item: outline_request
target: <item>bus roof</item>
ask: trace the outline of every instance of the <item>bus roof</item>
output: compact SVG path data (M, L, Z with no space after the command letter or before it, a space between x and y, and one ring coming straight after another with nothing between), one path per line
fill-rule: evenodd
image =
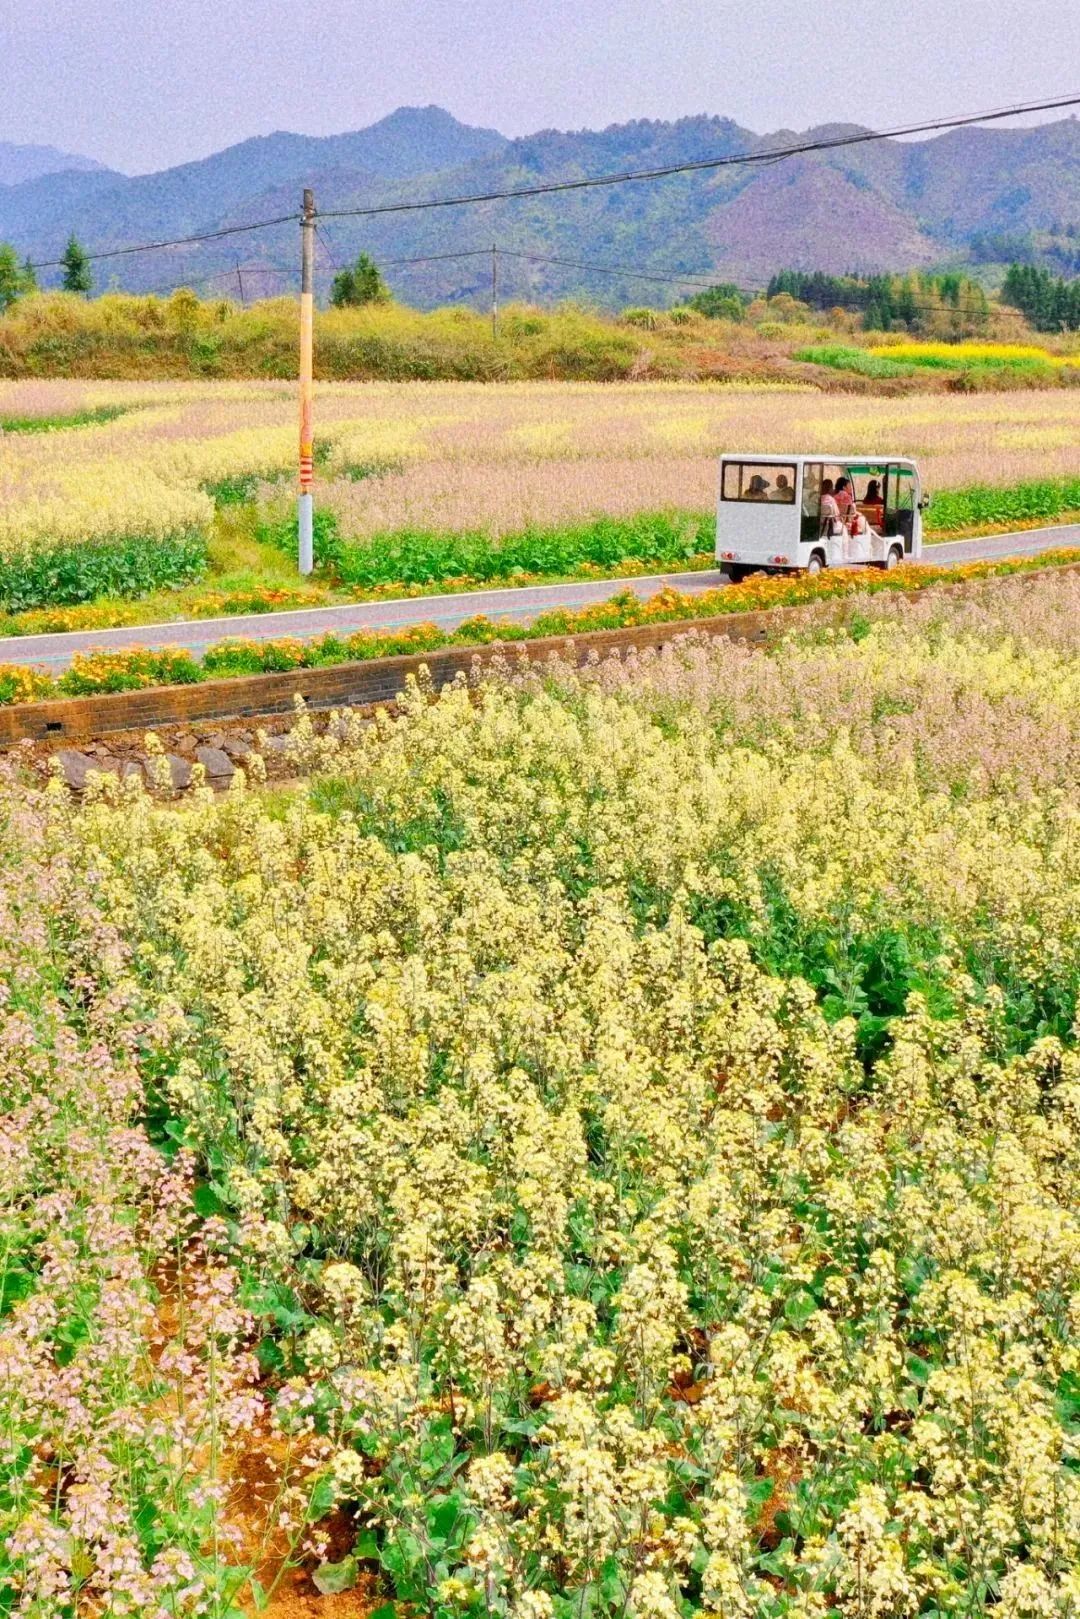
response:
M741 462L759 465L801 465L807 463L820 463L845 466L854 471L863 471L881 467L889 463L917 469L917 464L913 458L890 453L886 453L876 456L867 456L865 452L858 455L844 455L821 451L801 454L792 453L747 451L743 452L730 451L721 453L720 462Z

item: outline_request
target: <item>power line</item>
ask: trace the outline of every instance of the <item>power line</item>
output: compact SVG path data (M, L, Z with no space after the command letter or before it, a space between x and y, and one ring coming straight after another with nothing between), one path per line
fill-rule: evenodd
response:
M617 172L563 181L542 182L535 185L410 202L388 203L359 208L324 211L322 218L364 217L537 196L662 178L687 173L718 170L729 166L767 164L799 155L848 147L881 140L944 130L1080 104L1080 93L1037 102L1022 103L972 114L932 120L876 131L867 131L826 140L807 141L784 148L694 160L642 170Z
M316 241L321 243L335 273L339 273L341 268L331 245L328 232L316 223Z
M592 263L521 250L512 250L499 245L496 250L501 257L578 269L586 272L621 276L661 284L697 287L709 291L719 284L735 287L737 291L751 297L764 296L764 289L742 287L734 282L688 275L682 276L639 271L628 266ZM492 247L448 253L415 256L401 259L379 259L380 266L410 265L452 259L491 256ZM953 304L905 299L906 306L947 314L965 313ZM863 313L859 308L844 312Z
M635 270L629 266L593 263L526 251L509 249L496 244L495 251L504 258L578 269L584 272L633 278L653 283L697 287L707 291L719 285L730 286L748 298L765 297L765 289L740 286L736 282L690 276L672 276ZM491 258L492 246L481 248L379 260L380 268L418 265L475 258ZM130 296L150 296L168 293L183 287L193 290L231 279L236 270L222 269L193 280L164 283L132 292ZM906 307L939 314L961 317L971 313L951 303L908 298L904 300ZM246 272L252 276L271 275L295 276L295 266L255 261L245 265ZM325 225L316 225L316 232L335 272L342 267L332 248ZM838 304L847 313L864 315L865 309ZM813 313L826 313L811 305Z
M381 267L392 266L403 266L433 262L465 259L474 257L489 256L491 252L491 246L479 249L450 251L431 254L392 258L385 258L380 255L378 262ZM316 224L317 235L321 237L335 268L340 267L330 248L328 233L324 225ZM320 219L327 217L320 215Z
M695 276L680 276L638 271L626 266L602 265L527 252L500 248L499 253L510 258L574 268L591 272L625 276L641 280L666 284L694 286L704 289L709 289L716 285L716 279L709 280ZM740 287L740 291L749 291Z
M252 232L278 225L295 222L299 217L295 212L285 215L244 225L233 226L186 237L145 243L85 254L84 259L93 262L178 246L193 245L238 234ZM63 258L50 261L30 261L33 269L61 268L66 264Z
M559 193L747 165L767 165L795 156L838 149L883 140L991 122L1031 113L1080 105L1080 93L874 131L870 130L826 140L806 141L784 148L700 159L643 170L618 172L495 191L323 212L321 218L364 217ZM89 263L156 250L192 245L299 221L300 215L294 212L272 218L182 237L137 244L84 255ZM63 268L64 259L30 262L33 269ZM447 257L473 256L453 254Z
M121 296L136 297L163 296L181 290L197 291L201 288L213 288L214 283L227 283L236 279L236 268L226 266L197 277L166 281L136 288L105 288L105 293L114 292ZM245 275L257 277L262 276L274 276L295 277L296 266L262 261L248 261L241 267ZM222 291L218 296L227 296Z
M489 256L491 252L491 246L470 250L464 250L434 254L390 259L380 258L380 264L394 266Z

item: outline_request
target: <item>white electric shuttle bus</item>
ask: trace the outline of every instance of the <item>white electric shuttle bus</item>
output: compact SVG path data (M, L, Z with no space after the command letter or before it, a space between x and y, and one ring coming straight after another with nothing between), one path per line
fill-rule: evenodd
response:
M920 557L922 550L922 510L928 504L914 460L892 456L876 458L811 455L732 454L721 457L715 553L721 569L733 582L756 570L817 572L827 567L868 565L887 569ZM833 489L846 478L857 509L866 520L862 533L850 534L848 525L821 517L822 487Z

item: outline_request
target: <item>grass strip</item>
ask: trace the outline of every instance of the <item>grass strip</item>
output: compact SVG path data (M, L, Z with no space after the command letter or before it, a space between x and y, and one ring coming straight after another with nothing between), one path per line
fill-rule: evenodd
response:
M105 405L67 414L32 416L0 416L0 434L13 433L29 434L52 432L108 423L138 407L121 403L121 405Z
M448 631L428 622L392 632L358 632L344 637L332 633L308 642L292 638L261 642L229 639L207 649L201 662L182 650L131 649L78 657L58 680L22 666L0 666L0 703L9 704L65 696L83 696L338 664L433 651L446 647L518 642L555 636L707 618L886 591L913 594L937 585L1006 577L1080 562L1080 549L1062 549L1031 556L971 563L949 568L918 564L888 572L862 569L830 570L823 574L754 576L743 583L690 596L668 588L644 600L627 591L583 610L556 609L541 614L529 625L477 616Z
M317 565L349 587L372 588L387 584L429 585L460 577L481 585L528 575L548 577L569 573L583 565L609 569L629 560L661 565L682 563L714 548L715 516L675 511L648 512L622 518L604 516L566 525L535 525L497 538L483 530L464 532L406 529L378 534L360 544L342 538L333 512L324 508L315 515L314 545ZM296 554L296 518L290 515L287 519L260 524L259 538L290 554Z
M876 355L865 349L842 344L809 345L793 353L793 360L821 365L835 370L848 371L876 379L888 379L908 377L916 374L914 366Z

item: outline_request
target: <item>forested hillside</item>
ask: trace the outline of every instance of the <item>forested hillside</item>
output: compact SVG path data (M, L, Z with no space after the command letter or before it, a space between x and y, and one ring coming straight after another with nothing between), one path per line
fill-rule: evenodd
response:
M809 155L775 166L738 166L651 183L491 204L484 207L324 221L317 254L317 285L325 292L338 265L364 249L386 266L393 292L419 307L486 298L491 268L482 258L401 264L397 260L476 250L497 241L505 253L499 276L506 296L542 301L574 295L618 307L642 299L642 284L631 272L673 277L649 301L678 303L694 289L677 285L677 277L722 278L755 288L781 269L868 273L987 261L1000 247L1002 260L1045 251L1055 269L1064 265L1080 219L1080 123L1069 119L1032 128L967 128L926 141L884 141ZM438 107L404 108L366 129L325 139L282 133L241 143L204 160L135 179L103 171L37 174L19 184L0 184L0 239L38 260L58 259L72 230L88 250L215 230L296 211L302 186L311 186L323 212L447 194L477 192L787 146L801 137L786 129L763 137L727 119L701 115L671 122L639 120L598 131L546 131L514 140L462 124ZM239 291L256 298L294 289L298 234L291 221L272 230L109 261L100 266L95 286L157 291L186 283L206 294ZM624 268L623 274L581 268L581 263ZM826 126L816 133L833 137L846 126Z

